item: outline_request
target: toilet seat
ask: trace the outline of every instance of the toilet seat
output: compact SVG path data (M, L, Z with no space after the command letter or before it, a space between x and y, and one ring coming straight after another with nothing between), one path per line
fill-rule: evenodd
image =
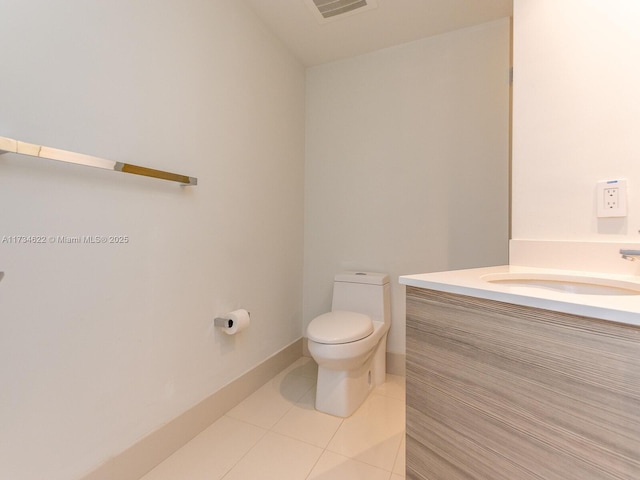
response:
M308 339L318 343L327 344L342 344L356 341L366 337L372 334L374 330L373 322L369 316L361 313L345 311L332 311L319 316L312 320L307 328L307 333Z

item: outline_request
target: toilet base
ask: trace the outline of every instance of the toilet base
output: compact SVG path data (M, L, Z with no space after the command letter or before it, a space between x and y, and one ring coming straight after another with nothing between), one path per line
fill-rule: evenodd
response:
M348 417L353 414L368 396L373 388L385 382L386 368L386 333L374 350L373 354L362 364L354 368L346 370L332 370L319 364L315 408L320 411L339 417Z

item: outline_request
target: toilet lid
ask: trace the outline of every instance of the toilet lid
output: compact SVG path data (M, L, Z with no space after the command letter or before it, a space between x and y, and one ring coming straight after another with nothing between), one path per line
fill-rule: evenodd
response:
M353 342L369 336L373 332L374 328L371 318L367 315L355 312L341 311L333 311L319 316L312 320L307 328L307 335L309 339L318 343L329 344L339 344Z

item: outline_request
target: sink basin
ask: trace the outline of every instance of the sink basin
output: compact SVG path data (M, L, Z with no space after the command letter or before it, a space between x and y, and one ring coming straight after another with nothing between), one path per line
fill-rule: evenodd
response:
M521 287L545 289L555 291L575 294L592 295L640 295L640 284L626 281L587 276L539 273L498 273L481 276L481 279L487 282L512 287Z

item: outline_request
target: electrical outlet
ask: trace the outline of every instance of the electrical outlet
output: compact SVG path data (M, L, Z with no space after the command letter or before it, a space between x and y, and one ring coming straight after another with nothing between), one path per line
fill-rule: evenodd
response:
M608 181L602 181L597 183L597 217L622 217L627 216L626 191L626 180L610 180Z
M604 206L606 210L617 210L619 205L619 188L616 187L604 188Z

